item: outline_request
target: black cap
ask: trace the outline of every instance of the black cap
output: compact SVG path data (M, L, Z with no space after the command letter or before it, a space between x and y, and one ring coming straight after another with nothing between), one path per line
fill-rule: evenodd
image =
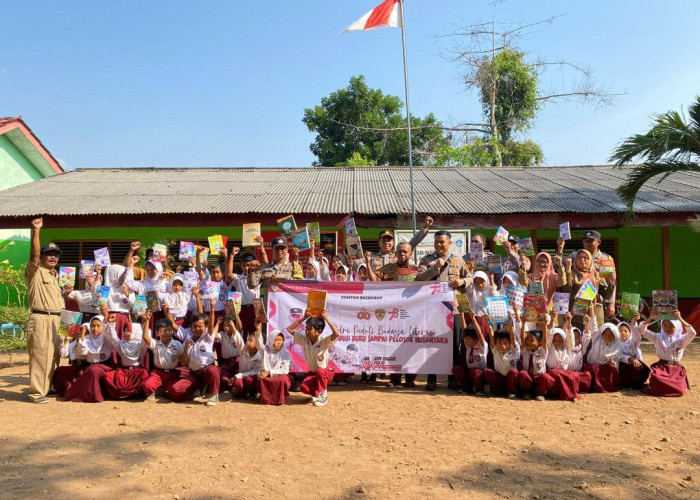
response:
M589 230L584 234L583 238L596 239L600 240L601 238L601 234L597 231L593 230Z
M392 239L394 239L393 233L389 230L384 230L379 233L378 239L380 239L384 237L388 237Z
M49 252L57 252L60 256L62 252L59 246L52 242L45 244L41 249L40 254L42 255Z
M275 247L282 246L286 248L287 246L287 242L286 238L280 237L278 237L273 239L271 243L271 247L274 249Z
M511 234L508 238L508 242L512 243L513 244L518 244L519 242L520 241L518 236Z
M256 260L254 255L252 253L246 252L242 254L241 253L240 259L242 263L250 262L254 260Z

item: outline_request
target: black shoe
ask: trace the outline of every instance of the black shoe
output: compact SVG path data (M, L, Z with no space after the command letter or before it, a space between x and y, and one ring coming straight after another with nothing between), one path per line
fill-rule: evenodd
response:
M407 380L405 383L405 387L408 388L412 388L416 387L416 385L414 381L412 380Z
M377 374L371 374L369 378L369 383L375 383L377 380Z
M426 385L426 391L436 391L437 387L437 386L436 382L428 382Z
M368 383L369 379L369 378L366 372L363 372L361 376L361 378L360 382L363 383Z

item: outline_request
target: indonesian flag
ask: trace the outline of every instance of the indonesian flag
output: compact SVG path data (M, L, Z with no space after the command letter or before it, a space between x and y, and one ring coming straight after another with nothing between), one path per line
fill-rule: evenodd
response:
M345 33L349 31L360 31L369 30L386 27L403 27L403 22L401 18L400 5L401 0L386 0L368 12L340 33Z

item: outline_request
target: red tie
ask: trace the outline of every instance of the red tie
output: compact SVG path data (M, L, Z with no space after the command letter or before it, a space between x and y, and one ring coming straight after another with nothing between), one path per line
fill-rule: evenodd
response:
M534 376L534 353L531 352L529 358L529 374L532 376Z
M469 364L473 363L473 348L467 348L469 349L468 356L468 362Z

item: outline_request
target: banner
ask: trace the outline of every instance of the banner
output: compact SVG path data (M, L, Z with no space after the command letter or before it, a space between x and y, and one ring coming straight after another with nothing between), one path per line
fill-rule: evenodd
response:
M461 257L470 253L470 239L471 230L467 229L450 229L451 239L450 253L455 256ZM437 229L433 228L415 249L416 255L416 264L418 264L422 258L434 251L434 233ZM395 230L395 244L397 247L399 243L410 242L413 236L412 230Z
M385 373L450 374L452 369L453 329L453 290L443 282L342 282L284 281L268 289L268 332L279 330L285 334L285 344L292 357L292 372L306 372L307 368L301 346L295 344L286 328L304 315L308 290L325 290L327 294L327 313L341 333L330 351L329 366L339 372L354 373L366 372ZM297 331L304 333L306 324L302 323ZM327 326L321 336L331 335Z

